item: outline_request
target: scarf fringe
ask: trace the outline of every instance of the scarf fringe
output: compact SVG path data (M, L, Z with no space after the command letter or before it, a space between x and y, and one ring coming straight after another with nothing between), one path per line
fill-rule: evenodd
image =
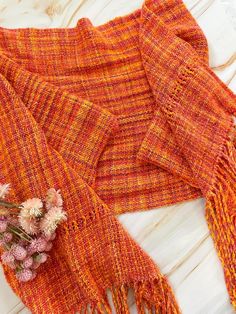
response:
M165 277L161 277L163 278L156 279L151 283L139 283L134 286L134 291L136 303L137 310L139 314L144 314L149 313L147 314L158 313L174 314L181 313L175 299L174 298L173 293Z
M210 232L215 244L216 249L224 270L225 280L231 302L236 311L236 151L235 144L232 139L228 139L225 146L219 161L217 165L215 181L212 189L206 197L206 212L205 214Z
M102 300L104 301L93 303L85 304L81 304L80 306L73 309L73 312L74 313L79 314L112 314L110 305L106 299ZM72 312L70 312L68 313L72 313Z
M128 284L124 284L120 286L114 286L107 290L111 292L112 300L116 314L130 314L130 306L133 306L128 301L128 296L129 290L133 291L136 306L138 314L179 314L180 312L179 308L174 297L174 295L165 277L161 277L160 279L155 279L149 282L145 282L141 281L134 283ZM108 300L107 294L102 301L97 303L83 305L79 308L76 309L75 313L82 314L114 314Z

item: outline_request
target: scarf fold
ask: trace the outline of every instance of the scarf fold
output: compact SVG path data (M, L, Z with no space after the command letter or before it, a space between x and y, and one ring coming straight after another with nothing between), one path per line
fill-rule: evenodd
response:
M129 313L128 295L129 289L133 290L138 313L157 313L176 314L181 312L166 278L151 259L129 235L115 217L116 213L162 205L202 196L206 197L206 219L225 273L226 282L232 304L236 307L236 264L235 255L236 239L235 212L236 200L235 181L236 177L233 115L236 110L236 97L215 75L208 66L208 54L206 38L181 0L147 0L141 9L125 17L121 17L95 29L87 19L81 19L76 27L70 30L0 30L2 41L0 45L0 129L1 161L0 181L11 183L13 193L12 200L18 202L30 197L42 197L48 188L53 187L61 190L68 219L59 229L51 257L34 281L22 284L17 281L12 271L4 266L5 275L12 288L33 313L112 313L107 297L107 289L111 292L116 313L121 314ZM136 81L127 79L124 92L132 91L143 105L145 96L151 104L133 115L125 116L127 109L119 94L114 104L107 98L120 88L121 73L129 64L133 64L133 72L137 72L146 90L142 94L136 87ZM58 48L58 60L55 61L53 46L47 48L45 61L40 59L44 42L64 37L69 49L61 43ZM125 41L119 28L127 27L131 52L135 49L135 55L126 55L127 63L122 64L122 54L130 52L114 40L120 36ZM94 69L101 67L109 82L103 86L101 75L95 78ZM144 125L128 125L138 115L143 117ZM88 47L96 52L94 61L89 64ZM125 141L129 135L139 136L140 141ZM143 179L146 173L153 180L153 185ZM127 155L127 162L122 163L119 154ZM97 89L101 89L101 97L96 103ZM95 83L94 90L85 90L89 81L91 89ZM126 181L127 196L122 190ZM29 51L23 46L25 41L30 47ZM130 168L134 177L128 176ZM140 175L139 171L143 166L144 172ZM103 167L108 164L109 172ZM82 75L81 80L75 75ZM72 82L65 84L72 77Z
M42 197L50 186L55 186L64 196L64 207L67 211L68 220L57 234L56 244L49 261L45 267L32 282L22 284L17 281L12 271L5 268L6 277L13 289L22 299L25 304L35 313L67 313L82 312L89 306L101 313L112 313L106 295L106 290L110 289L113 295L117 313L128 313L127 296L122 289L132 288L134 291L137 307L142 314L145 307L154 308L158 311L179 313L178 307L166 278L162 275L154 263L130 237L115 217L112 212L83 179L74 165L70 167L71 156L62 156L57 150L49 145L42 129L20 97L5 78L1 76L0 85L2 103L0 112L1 126L1 149L3 158L1 170L2 180L14 182L13 187L17 194L13 200L17 203L22 199L34 196ZM48 92L49 84L40 97L44 97L45 104L50 105L51 101L55 105L54 97L50 98ZM69 103L70 110L74 108L74 103ZM73 96L63 94L66 100ZM62 125L66 122L61 119ZM79 101L75 105L79 107Z
M236 162L235 133L232 116L236 111L236 97L216 76L206 64L201 55L183 40L179 37L159 19L154 10L159 5L153 2L151 7L147 5L142 17L142 36L143 40L140 47L144 66L150 84L154 93L157 105L155 114L140 148L138 155L139 161L152 162L179 176L189 184L201 190L202 194L206 199L206 208L205 213L209 228L225 273L225 279L232 305L236 308L236 222L235 217L236 213L235 206ZM171 63L166 64L166 59L172 59ZM164 138L168 138L168 143L164 142Z

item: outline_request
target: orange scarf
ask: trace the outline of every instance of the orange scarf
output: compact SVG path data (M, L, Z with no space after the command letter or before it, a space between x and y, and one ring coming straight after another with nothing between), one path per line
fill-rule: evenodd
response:
M0 29L0 84L1 88L0 123L1 166L0 182L10 182L13 189L12 201L20 202L26 198L43 196L49 187L54 187L61 190L68 219L59 229L51 257L32 282L20 283L16 280L13 271L4 266L5 276L12 287L32 313L112 313L107 297L107 289L111 290L116 313L129 313L127 298L129 288L133 289L138 312L142 314L147 310L158 313L176 314L180 311L167 280L160 272L157 267L121 226L115 215L123 212L148 209L204 196L206 200L206 219L225 273L225 278L232 304L236 309L236 156L232 115L236 113L236 97L216 76L208 66L208 51L206 39L198 25L181 0L147 0L140 9L128 15L117 18L95 28L87 18L80 19L74 29Z

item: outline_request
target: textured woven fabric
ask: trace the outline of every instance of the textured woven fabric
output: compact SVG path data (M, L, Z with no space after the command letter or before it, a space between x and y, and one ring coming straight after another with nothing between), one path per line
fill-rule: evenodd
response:
M0 28L0 127L1 161L0 181L12 183L15 201L34 196L41 197L49 187L54 187L61 190L69 220L60 227L51 258L33 282L22 284L17 282L12 271L5 267L6 278L14 290L33 313L60 313L91 312L107 313L111 311L106 294L107 289L111 290L115 307L117 313L129 313L127 298L128 289L133 288L138 312L143 314L145 308L151 312L172 314L181 313L167 280L148 256L135 242L117 221L115 215L124 212L148 209L206 196L206 218L223 268L231 302L236 308L236 259L235 255L236 239L235 213L236 199L236 176L233 117L236 110L236 97L215 75L208 66L208 52L207 41L198 25L181 0L146 0L141 9L125 16L116 18L96 28L87 18L80 19L74 29L11 29Z

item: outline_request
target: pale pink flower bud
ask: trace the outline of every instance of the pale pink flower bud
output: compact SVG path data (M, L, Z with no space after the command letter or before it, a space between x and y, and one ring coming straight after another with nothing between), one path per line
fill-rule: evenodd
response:
M31 257L26 257L22 264L24 268L30 268L32 266L33 262L33 258Z
M3 264L9 265L8 264L14 263L15 259L14 255L9 251L6 251L2 253L1 257Z
M34 247L30 245L29 245L27 249L28 255L30 255L30 256L34 254L34 253L38 251L34 248L36 247Z
M10 189L10 184L0 184L0 198L4 199L6 195L7 195Z
M52 207L45 215L42 219L40 225L41 231L47 236L52 235L55 231L58 225L63 221L67 219L66 213L59 207Z
M33 276L33 274L31 270L29 269L24 269L19 271L18 271L16 275L17 279L22 282L26 282L32 280Z
M62 207L63 203L62 197L59 190L56 191L54 188L50 188L47 192L45 200L46 204L46 207L48 210L52 208L53 207Z
M9 232L5 232L3 235L3 240L6 242L4 243L8 243L11 242L13 238L13 234Z
M29 252L33 252L31 253L37 252L41 252L45 251L46 245L47 247L47 242L43 237L39 237L39 238L32 240L29 246Z
M21 261L25 259L27 255L27 251L21 246L17 244L14 244L11 249L11 252L16 259Z
M47 252L51 250L53 246L53 243L52 242L48 242L46 247L45 250Z
M7 221L5 220L0 220L0 233L2 233L6 231L7 227Z
M41 256L40 262L41 264L46 262L47 261L48 255L44 253L42 253Z
M47 254L43 253L38 254L35 258L35 262L40 263L41 264L46 262L47 260L47 256L48 258Z

